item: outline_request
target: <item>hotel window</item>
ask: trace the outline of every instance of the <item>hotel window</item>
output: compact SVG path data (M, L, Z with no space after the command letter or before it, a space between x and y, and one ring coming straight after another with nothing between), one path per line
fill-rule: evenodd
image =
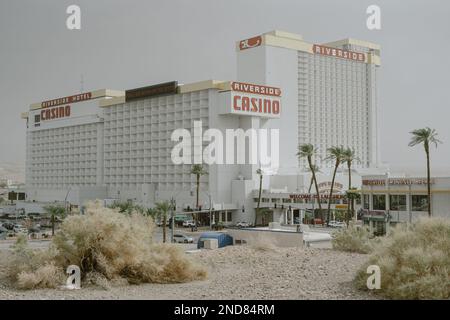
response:
M373 195L372 197L373 203L373 210L386 210L386 196L384 195Z
M411 197L412 203L412 211L428 211L428 199L427 195L412 195L412 199Z
M406 211L406 195L390 195L390 210L399 211Z

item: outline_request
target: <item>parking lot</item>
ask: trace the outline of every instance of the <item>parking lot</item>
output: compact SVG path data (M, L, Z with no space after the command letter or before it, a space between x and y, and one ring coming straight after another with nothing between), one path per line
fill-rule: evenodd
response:
M178 243L177 245L183 248L185 251L197 249L197 242L200 234L207 230L200 230L196 232L191 232L189 228L177 228L174 230L174 234L180 234L188 236L193 238L193 243ZM51 242L51 239L30 239L28 242L31 247L35 249L40 249L48 247ZM7 250L16 242L15 237L4 240L0 240L0 250ZM154 238L154 242L158 243L162 243L163 239L163 231L161 227L155 227ZM167 227L167 239L166 237L167 242L170 242L171 236L171 230Z

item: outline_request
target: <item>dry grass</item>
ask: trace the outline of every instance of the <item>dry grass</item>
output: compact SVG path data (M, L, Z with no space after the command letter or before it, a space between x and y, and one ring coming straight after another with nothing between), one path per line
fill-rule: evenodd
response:
M366 285L367 277L366 270L368 265L378 265L381 270L381 289L375 291L388 298L397 299L450 299L450 220L439 218L426 218L409 227L401 226L394 228L389 236L384 238L381 243L377 245L369 260L358 273L356 279L357 286L362 289L367 289Z
M152 219L136 212L126 215L120 213L116 210L104 207L98 202L88 204L85 215L70 216L62 223L61 228L54 238L49 250L30 250L23 238L19 239L12 254L7 273L11 281L20 288L28 289L45 287L53 288L63 284L64 270L70 265L78 265L81 270L83 284L94 284L107 289L110 283L122 283L124 279L129 283L135 284L144 283L175 283L191 281L206 278L206 270L195 264L177 247L167 244L161 245L152 243L152 236L154 225Z
M332 244L334 249L342 251L361 253L368 253L372 251L375 244L377 240L370 234L369 230L365 227L359 227L354 225L351 222L348 228L342 228L332 233Z

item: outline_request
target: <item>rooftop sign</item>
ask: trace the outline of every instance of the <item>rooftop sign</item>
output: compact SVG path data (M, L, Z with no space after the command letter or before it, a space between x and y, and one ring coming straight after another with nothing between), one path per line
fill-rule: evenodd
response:
M41 105L42 108L52 107L67 104L74 103L78 102L92 99L92 92L85 92L87 93L83 93L75 95L59 98L54 99L42 102Z
M125 91L125 101L129 101L148 97L164 95L169 94L177 94L178 82L173 80L172 82L168 82L144 87L128 90Z
M365 62L365 55L364 53L349 51L331 47L328 47L320 45L313 45L313 52L314 54L318 54L336 57L351 60L362 62Z
M261 36L257 36L255 37L243 40L242 39L239 43L239 49L242 50L248 49L260 46L262 43L262 38Z

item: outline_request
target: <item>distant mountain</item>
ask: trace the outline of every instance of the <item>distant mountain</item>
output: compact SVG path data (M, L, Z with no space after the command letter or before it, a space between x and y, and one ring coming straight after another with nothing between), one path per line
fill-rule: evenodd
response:
M0 165L0 180L13 180L14 182L18 182L23 183L25 180L25 166L24 164L16 163L5 162L1 162Z

